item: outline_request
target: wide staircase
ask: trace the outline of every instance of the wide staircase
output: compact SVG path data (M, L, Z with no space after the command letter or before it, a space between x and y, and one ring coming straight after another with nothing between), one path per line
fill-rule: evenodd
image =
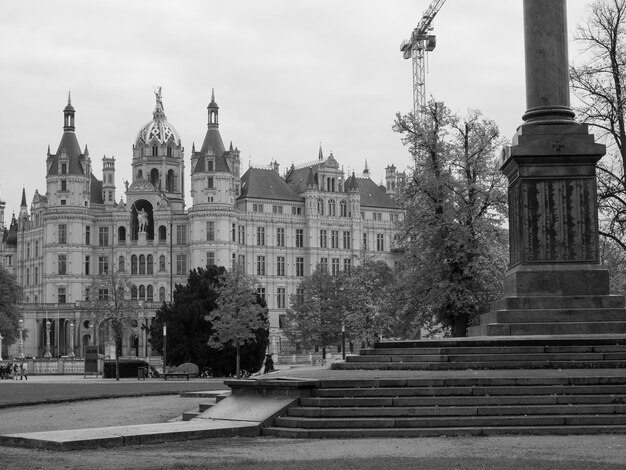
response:
M318 381L302 394L296 404L262 430L263 434L284 437L405 437L454 435L626 433L626 335L596 337L565 337L467 338L426 341L382 342L356 356L348 356L345 362L333 364L331 373Z
M362 350L358 356L347 356L345 362L332 364L332 368L342 370L454 370L477 369L524 369L547 368L557 369L592 368L614 368L626 366L626 335L595 337L561 337L557 336L533 337L473 338L437 340L385 342L377 343L373 349Z
M402 378L347 380L326 380L312 390L312 396L300 398L299 405L289 408L285 416L275 418L272 425L262 430L263 435L292 438L402 437L467 435L526 434L575 434L626 433L626 376L619 374L614 376L514 377Z

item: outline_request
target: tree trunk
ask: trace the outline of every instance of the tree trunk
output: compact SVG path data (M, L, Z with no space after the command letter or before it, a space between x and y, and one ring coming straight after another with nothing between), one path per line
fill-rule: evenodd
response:
M236 376L238 379L241 378L240 359L240 346L237 342L236 349Z
M119 358L117 354L116 353L115 362L115 367L116 381L118 381L120 380L119 367Z

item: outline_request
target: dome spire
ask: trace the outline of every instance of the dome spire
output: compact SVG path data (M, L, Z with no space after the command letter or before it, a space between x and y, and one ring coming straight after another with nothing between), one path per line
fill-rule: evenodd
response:
M211 100L207 108L208 110L208 127L219 127L218 115L219 113L219 107L215 101L214 88L212 88Z
M320 143L318 156L318 160L323 160L323 154L321 142Z
M162 99L162 86L158 86L154 91L156 102L155 110L153 114L154 120L165 119L165 115L164 110Z
M68 90L68 105L71 106L71 91Z
M63 109L64 115L64 132L74 132L75 126L74 120L75 110L71 103L71 92L68 91L68 102L67 106Z

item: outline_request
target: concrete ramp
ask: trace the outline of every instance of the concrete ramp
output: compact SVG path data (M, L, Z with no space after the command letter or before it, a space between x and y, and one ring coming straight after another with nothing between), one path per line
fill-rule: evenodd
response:
M192 421L221 420L228 421L253 423L258 426L268 423L290 406L296 404L299 398L294 396L273 396L251 395L233 395L222 400L212 407L194 418Z

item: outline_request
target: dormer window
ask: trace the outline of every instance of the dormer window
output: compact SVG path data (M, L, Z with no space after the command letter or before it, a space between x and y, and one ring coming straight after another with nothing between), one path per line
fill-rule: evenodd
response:
M207 163L207 171L212 172L214 171L214 162L212 160L208 160Z
M67 163L62 163L61 166L61 174L67 174Z

